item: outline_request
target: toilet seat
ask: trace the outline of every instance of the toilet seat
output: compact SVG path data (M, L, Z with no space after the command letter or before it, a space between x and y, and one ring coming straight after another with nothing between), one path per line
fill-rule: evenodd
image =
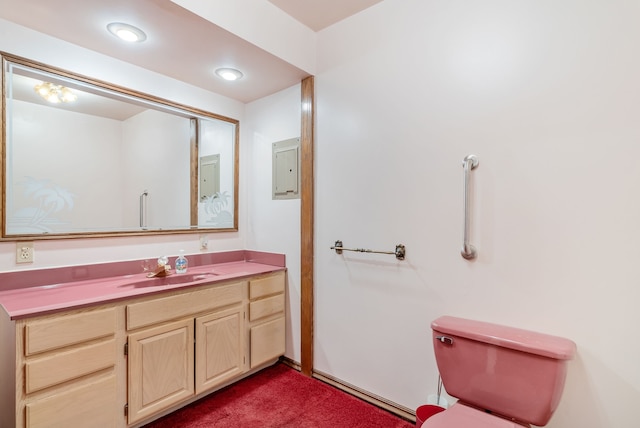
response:
M422 428L516 428L530 427L527 425L523 425L482 411L457 402L451 407L445 411L439 413L432 416L423 423Z

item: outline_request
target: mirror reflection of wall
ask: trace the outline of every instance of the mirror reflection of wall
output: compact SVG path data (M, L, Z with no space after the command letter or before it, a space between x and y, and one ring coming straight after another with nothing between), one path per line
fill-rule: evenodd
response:
M228 141L234 141L236 137L236 127L226 121L199 120L199 137L200 181L207 181L212 185L205 191L200 193L200 197L198 205L198 226L209 227L230 227L234 222L234 212L233 208L235 204L234 195L228 190L233 188L234 165L232 161L234 155L233 146L228 145Z
M235 212L236 156L235 150L237 121L220 119L135 97L23 65L5 61L6 101L6 137L4 141L6 160L3 181L5 192L5 236L23 235L118 232L192 229L192 197L199 194L198 183L190 178L199 172L213 178L203 181L208 187L198 205L197 226L203 228L236 228ZM62 93L62 86L70 103L59 98L51 103L52 94L37 93L44 86ZM142 228L140 194L146 191L145 226ZM206 161L200 165L192 165L191 160L196 147L198 159ZM199 135L197 146L192 140L193 135Z
M189 224L189 177L190 123L189 119L154 110L145 110L124 120L118 120L20 101L12 99L11 161L8 165L7 183L12 183L8 196L12 203L7 218L7 231L12 234L49 233L90 230L134 230L139 227L139 193L146 188L149 193L147 210L149 228L183 227Z
M122 228L127 229L139 227L139 196L144 190L148 190L147 203L147 225L148 229L185 227L190 221L190 120L185 118L153 110L146 110L123 123L123 134L121 154L121 173L123 177L121 190L124 213Z

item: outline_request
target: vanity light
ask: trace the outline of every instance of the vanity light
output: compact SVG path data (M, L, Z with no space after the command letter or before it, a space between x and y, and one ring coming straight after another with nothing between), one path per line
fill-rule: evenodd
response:
M215 71L215 72L218 76L224 79L229 81L233 81L241 79L243 77L243 73L242 73L238 70L231 68L220 68Z
M143 31L138 28L128 24L115 22L107 25L107 29L114 35L122 40L133 43L134 42L142 42L146 40L147 36Z
M49 102L56 104L62 102L66 103L76 101L77 97L71 90L63 86L54 84L49 82L42 82L34 87L34 90L43 98Z

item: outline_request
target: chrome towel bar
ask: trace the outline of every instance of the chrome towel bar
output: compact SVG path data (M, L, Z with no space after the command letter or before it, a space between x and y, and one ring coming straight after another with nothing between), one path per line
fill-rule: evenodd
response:
M462 257L468 260L476 259L477 255L477 251L475 247L469 243L470 225L470 191L469 187L470 176L470 172L478 166L479 162L476 156L471 154L465 157L463 161L464 177L464 220L463 243L463 247L461 251Z
M395 251L377 251L368 249L360 248L351 249L343 247L343 244L341 240L337 240L334 245L329 249L335 250L337 254L342 254L343 251L347 251L367 253L386 254L395 255L396 259L401 260L405 259L406 250L404 245L400 244L396 245Z

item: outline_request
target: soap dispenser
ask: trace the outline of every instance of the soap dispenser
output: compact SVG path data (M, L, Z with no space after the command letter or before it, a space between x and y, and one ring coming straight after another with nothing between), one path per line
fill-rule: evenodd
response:
M175 265L176 273L181 274L181 273L185 273L187 272L188 262L185 256L184 255L184 250L180 250L180 254L178 258L176 260Z

